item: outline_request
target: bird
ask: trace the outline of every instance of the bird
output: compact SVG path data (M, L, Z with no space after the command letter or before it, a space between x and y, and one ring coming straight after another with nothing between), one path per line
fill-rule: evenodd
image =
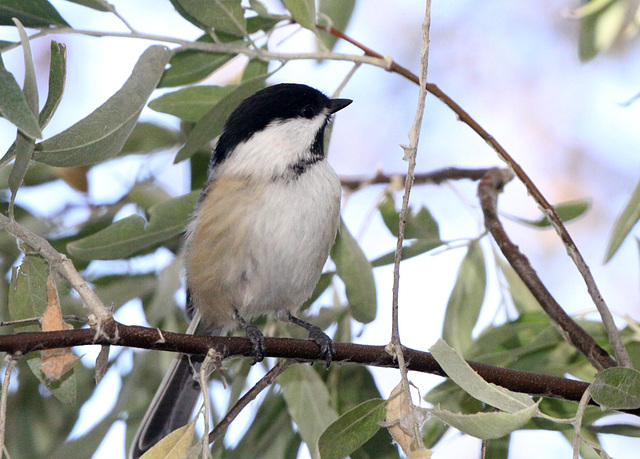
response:
M264 335L249 321L254 317L266 315L304 327L319 347L319 356L329 365L335 353L332 340L318 327L293 315L314 290L337 234L340 217L341 188L339 178L326 159L324 144L325 131L333 115L350 104L353 100L328 97L320 91L304 84L284 83L265 87L242 101L228 118L214 147L207 178L186 233L185 248L186 308L192 319L187 333L206 334L221 334L240 325L252 344L252 364L262 360L265 354ZM180 353L174 360L159 388L137 432L128 457L136 459L170 432L188 423L201 392L195 375L202 360Z

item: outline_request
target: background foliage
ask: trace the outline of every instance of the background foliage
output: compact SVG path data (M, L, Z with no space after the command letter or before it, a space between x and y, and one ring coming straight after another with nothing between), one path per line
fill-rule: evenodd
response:
M141 13L128 15L101 0L59 2L0 0L0 23L10 30L11 39L1 43L5 62L0 71L0 112L18 130L2 161L3 212L50 241L56 249L70 257L103 301L117 312L142 307L147 324L170 330L183 330L180 238L206 173L211 141L220 133L224 120L238 102L266 84L293 78L285 72L299 64L264 52L360 52L314 26L331 24L381 52L397 41L395 60L417 68L419 48L414 35L358 35L358 14L369 20L358 1L318 1L308 1L258 2L173 0L169 18L154 38L140 31L148 22ZM433 320L442 337L466 358L495 365L593 381L596 372L584 358L564 340L484 234L475 210L474 189L460 184L458 210L471 216L461 226L459 218L440 211L442 192L431 187L432 196L417 192L407 224L405 254L417 257L404 263L403 284L448 284L441 296L402 295L401 313L418 327L400 323L404 342L426 351L434 342L423 331L434 325L418 320L417 308L441 310L443 323ZM111 352L111 370L96 389L88 356L58 383L41 378L37 354L21 361L8 397L7 448L13 457L88 457L102 444L110 456L124 447L113 439L114 426L126 426L127 445L161 378L167 356L124 349ZM398 379L364 367L334 365L329 369L294 365L262 397L258 406L213 453L222 457L297 457L304 441L313 453L323 431L345 413L356 414L359 437L351 457L397 457L399 453L385 429L377 429L381 400L390 396L384 378ZM337 341L380 344L388 341L387 287L400 198L392 182L390 188L369 187L349 196L346 220L332 254L332 263L306 310L312 320L330 330ZM397 76L386 90L392 100L407 92L409 105L386 105L380 84L366 79L382 69L363 65L349 81L350 64L322 64L296 76L331 93L345 80L344 97L355 97L359 112L372 113L367 124L350 124L347 115L338 117L331 146L331 161L347 153L360 168L350 169L367 178L376 174L373 162L392 154L397 162L384 163L388 175L404 171L398 142L403 144L415 106L414 84ZM498 406L487 401L487 387L474 391L439 379L420 388L426 401L452 413L483 413L485 429L477 432L464 418L446 418L465 432L486 438L486 457L526 457L522 449L510 445L513 429L554 430L572 441L573 427L549 418L571 419L578 405L546 398L538 405ZM561 31L577 27L570 59L588 61L609 50L618 63L627 60L625 40L636 33L632 1L615 0L606 2L591 1L570 13L581 21L562 20ZM0 245L2 318L40 317L46 305L47 264L2 231ZM612 259L639 219L640 188L613 201L606 192L593 197L597 222L585 227L606 226L596 261ZM478 158L481 143L472 144L473 151L452 152L469 130L458 123L455 137L430 135L435 115L453 118L431 99L426 124L424 171L456 163L466 167L500 164L491 153ZM92 86L101 70L99 63L72 67L79 45L70 38L79 33L90 50L99 37L122 34L137 47L133 58L122 50L123 80ZM637 422L629 416L607 421L614 412L591 407L585 411L582 434L592 445L580 444L582 457L596 457L602 432L616 439L638 436ZM532 166L534 178L553 190L555 200L575 200L561 208L567 220L583 215L588 206L584 189L571 188L581 177L578 165L560 192L551 184L555 166L542 151ZM268 367L250 369L246 360L230 360L225 375L229 388L224 391L217 375L213 388L216 421ZM516 152L529 150L529 137L511 137L507 130L521 119L534 125L532 136L549 134L519 99L496 103L512 120L477 118ZM545 220L532 213L524 193L507 189L506 201L515 217L516 234L526 234L523 250L564 252L560 245L548 246L549 234L538 236L519 227L545 228ZM433 75L446 81L446 26L449 18L434 7ZM620 312L632 315L622 335L637 369L640 364L637 304L624 292ZM457 435L435 415L422 426L425 444L444 451ZM559 293L568 302L582 284L552 259L540 260L545 280L562 277L568 293ZM102 417L92 402L82 415L80 410L95 393L120 385L112 405ZM344 453L327 451L327 442L343 445L352 432L343 424L333 424L320 448L325 458ZM76 295L62 282L57 283L64 314L87 315ZM90 108L75 108L82 96L73 90L78 78L89 81L87 92L108 94ZM577 321L608 350L605 331L596 316L580 316ZM104 170L135 170L133 180L107 181ZM265 318L263 326L280 337L292 331ZM450 64L455 71L452 86L475 67ZM467 106L482 113L476 104L492 105L494 96L480 95ZM632 408L638 399L621 401L614 395L607 406ZM614 213L624 208L617 221L600 217L599 205ZM568 162L576 156L562 145L552 150ZM501 84L499 66L487 64L495 84ZM535 68L537 53L517 50L531 59L521 65ZM365 101L350 94L359 87L369 88ZM14 332L38 329L37 324L14 326ZM471 45L496 50L488 33L484 45ZM437 268L420 269L426 257ZM392 131L392 147L384 141L386 131ZM613 387L616 374L599 386ZM636 290L634 281L617 289ZM364 141L381 133L377 144ZM535 407L547 416L533 416ZM308 57L331 58L326 53ZM442 359L456 363L455 355Z

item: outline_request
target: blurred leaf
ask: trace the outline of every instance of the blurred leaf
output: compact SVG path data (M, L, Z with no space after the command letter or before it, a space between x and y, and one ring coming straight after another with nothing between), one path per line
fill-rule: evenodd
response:
M166 64L170 56L170 52L166 47L153 45L142 54L133 70L132 74L122 87L102 105L89 115L61 133L36 145L35 160L51 165L64 167L96 164L117 155L123 147L150 95L156 87Z
M173 129L165 127L149 122L138 122L124 144L119 155L140 154L147 154L169 150L177 146L183 141L183 137L181 133Z
M335 272L323 272L310 298L306 300L301 308L304 312L311 304L317 300L320 295L322 295L331 284Z
M554 208L561 221L567 222L577 218L584 214L589 208L591 204L591 201L587 199L579 199L554 205ZM547 228L551 226L550 222L546 216L543 216L536 220L531 220L513 216L508 217L528 226L539 228Z
M495 256L499 268L508 284L510 294L515 307L518 313L521 314L528 312L537 312L541 311L541 307L539 303L512 267L507 263L502 260L499 256Z
M165 70L158 85L159 88L181 86L195 83L204 79L230 60L235 56L231 54L222 54L192 50L187 50L183 51L177 51L171 58L169 62L170 67ZM212 38L208 35L203 35L196 41L203 43L213 43Z
M209 0L170 0L183 17L199 27L205 26L223 32L242 37L246 34L246 21L244 17L244 11L239 0L217 0L213 2Z
M482 439L495 439L500 438L520 428L534 416L537 411L537 405L535 404L512 413L502 412L496 412L468 414L453 413L442 409L438 406L429 411L431 414L464 433Z
M386 401L381 399L373 399L364 402L344 414L329 426L321 435L318 443L321 459L329 459L333 458L340 459L346 457L361 446L375 434L380 428L378 423L384 421L386 412Z
M282 0L282 2L290 13L295 21L300 25L305 28L315 32L317 30L315 25L316 17L315 0Z
M109 3L104 0L67 0L67 1L91 8L98 11L105 12L113 12L113 7Z
M45 0L31 0L27 1L21 0L0 0L0 25L5 25L14 26L12 18L16 18L27 27L37 28L51 26L62 26L67 27L69 26L50 3Z
M295 459L300 445L300 438L298 433L294 432L290 416L287 411L285 403L281 394L271 390L267 394L264 400L258 408L255 416L241 442L224 457L228 459L244 459L252 457L259 451L261 459Z
M86 260L127 258L181 233L187 224L200 192L196 191L152 206L149 210L149 222L137 215L127 217L92 235L69 244L68 248L70 255Z
M376 289L371 265L357 242L350 233L341 219L337 239L331 250L331 259L335 262L337 274L345 284L346 294L350 309L353 318L362 323L369 323L375 319L377 308Z
M449 426L436 417L429 417L423 424L421 429L423 437L423 442L426 447L431 449L439 442L449 429Z
M330 405L330 396L326 386L314 369L307 365L293 365L288 368L278 379L290 416L297 425L301 436L309 448L313 457L317 457L318 440L327 427L337 419L338 415Z
M9 309L12 320L42 317L48 302L46 285L49 270L48 265L40 256L26 255L19 268L14 268L12 272L11 286L9 296ZM52 381L45 377L42 371L42 359L38 353L30 353L25 358L32 372L40 382L44 386L61 402L65 404L74 404L76 399L76 384L75 371L68 372L60 380ZM37 321L23 324L14 324L14 329L18 332L26 332L41 331L41 326Z
M623 0L613 0L605 2L597 0L591 0L588 5L593 4L598 4L603 6L592 10L592 13L582 17L580 24L579 51L579 56L581 61L586 62L592 59L599 53L608 50L621 35L625 26L633 16L630 10L631 6L629 1Z
M258 59L251 59L246 65L242 75L242 81L246 81L259 76L268 74L269 62Z
M77 166L79 167L59 168L55 168L56 174L66 183L71 187L76 190L84 193L88 193L89 185L87 175L90 169L89 166Z
M401 260L403 261L427 252L444 244L442 241L433 239L434 240L418 239L403 247L401 254ZM371 261L371 263L374 268L394 263L395 259L395 250L379 257Z
M485 457L493 459L508 459L509 455L509 448L511 437L511 435L506 435L499 438L491 439L487 440L485 452Z
M217 104L210 109L194 126L189 133L185 145L177 154L175 160L176 163L184 160L190 157L204 147L212 140L221 134L225 122L234 109L246 98L262 88L268 75L262 75L243 82L227 95Z
M614 367L600 371L590 386L591 397L604 409L635 409L640 408L640 371L630 368L618 367Z
M34 139L40 139L42 136L36 115L31 109L24 94L12 74L6 70L0 54L0 114L13 124L24 134L28 137ZM4 163L6 158L1 161Z
M319 10L321 14L327 16L330 20L331 25L339 31L344 32L346 29L353 12L355 5L355 0L319 0ZM337 41L337 37L327 32L322 31L317 35L322 41L324 45L330 52L334 47ZM319 45L317 49L322 49Z
M640 218L640 181L632 193L630 199L622 212L617 218L612 230L609 241L604 260L606 264L615 254Z
M527 394L517 393L491 383L487 382L470 367L456 350L450 347L442 339L438 340L429 350L446 373L448 377L473 397L487 404L509 413L521 413L521 410L537 406ZM536 411L531 411L529 417ZM482 439L491 437L478 437ZM445 419L442 420L448 423Z
M442 338L465 356L473 341L472 332L477 322L484 300L487 281L485 263L482 249L478 240L469 244L467 253L460 266L457 279L452 291L447 305L443 327Z
M237 89L237 85L228 85L223 87L217 86L202 85L200 86L193 86L173 92L165 94L149 103L149 107L154 110L160 112L170 114L188 122L197 122L224 98Z
M439 233L439 227L437 222L430 213L426 207L422 207L417 213L413 212L409 205L407 212L404 234L405 239L415 239L440 240ZM395 209L395 202L390 194L387 194L384 200L379 204L378 208L385 224L394 237L398 238L398 230L400 213Z

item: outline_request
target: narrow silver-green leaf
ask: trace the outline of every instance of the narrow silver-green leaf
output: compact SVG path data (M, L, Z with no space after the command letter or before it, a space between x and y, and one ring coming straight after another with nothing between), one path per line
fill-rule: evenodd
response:
M602 407L606 409L635 409L640 408L640 371L632 368L614 367L601 371L596 377L590 387L590 392L593 399Z
M624 241L632 229L636 224L640 218L640 181L632 193L630 198L623 211L617 218L611 233L604 260L604 264L607 262L613 257Z
M188 223L200 191L195 191L188 194L156 204L149 209L149 221L147 222L143 217L136 215L117 221L108 227L88 237L69 243L67 247L70 254L83 260L127 258L155 245L163 242L181 233Z
M89 115L58 135L36 145L35 160L54 166L66 167L95 164L116 156L123 147L150 95L156 87L171 54L167 47L154 45L147 49L139 59L134 68L132 74L122 87L102 105Z
M486 381L471 368L457 351L449 346L445 341L439 339L429 350L437 361L447 374L447 376L465 391L475 398L483 402L509 413L517 413L524 409L535 405L531 398L526 394L514 392Z
M15 24L20 36L23 49L25 68L23 91L27 105L35 117L39 107L39 103L37 83L29 39L24 28L18 19L14 19ZM21 185L32 157L35 145L35 140L26 136L18 131L15 153L16 157L8 181L11 192L11 202L13 203L18 190Z
M49 69L48 92L47 99L44 106L39 115L39 122L41 129L46 126L55 112L62 98L64 91L66 79L66 45L53 41L51 41L50 50L50 64Z
M114 7L104 0L67 0L67 1L81 5L98 11L105 12L112 12Z
M417 239L402 248L401 255L401 260L403 261L427 252L444 244L441 240L437 239L428 240L426 239ZM392 251L377 258L371 261L371 263L374 268L394 263L395 259L395 251Z
M342 220L341 220L337 238L335 243L331 250L331 258L336 266L336 272L345 284L346 294L350 309L353 318L362 323L368 323L375 319L377 308L376 292L371 263L366 258L359 245L350 233Z
M19 268L14 268L12 272L11 286L9 293L9 313L12 320L42 317L48 302L46 286L49 269L48 265L40 256L26 255ZM74 404L76 397L76 380L73 368L58 381L51 381L45 377L41 370L42 361L39 353L32 353L25 357L31 370L36 377L57 399L66 404ZM41 331L41 327L37 321L14 325L14 329L18 332L30 332Z
M261 75L261 76L244 81L213 107L196 123L189 133L184 147L177 154L175 160L176 163L187 159L200 150L206 147L209 142L222 133L223 126L227 118L240 103L243 100L263 87L266 79L268 75Z
M405 239L422 239L432 241L440 241L439 228L438 224L426 207L422 207L418 212L415 212L409 207L406 217L406 221L404 233ZM394 237L398 237L399 223L399 213L395 207L395 202L390 194L386 194L385 199L377 206L385 224Z
M539 303L512 267L507 263L502 261L500 257L496 255L495 258L497 261L498 266L508 284L509 291L514 305L519 314L522 314L528 312L537 312L541 311L541 307Z
M472 346L472 332L477 322L484 299L486 287L486 271L483 253L479 241L474 241L469 245L467 254L460 265L456 282L448 301L443 327L442 337L452 346L463 354Z
M20 87L12 74L8 72L0 54L0 112L2 116L15 125L26 136L34 139L38 139L42 137L37 117L31 109Z
M160 112L170 114L188 122L197 122L225 97L235 90L238 87L234 85L228 85L223 87L217 86L204 85L200 86L193 86L173 92L165 94L149 103L149 107L154 110Z
M373 436L380 428L379 423L384 421L386 416L386 401L382 399L371 399L362 403L345 413L327 428L321 436L318 442L319 451L322 459L341 459L348 456L355 451Z
M282 0L283 3L292 16L298 24L307 29L314 31L316 31L316 17L315 0Z
M14 26L13 18L17 18L26 27L31 27L36 28L52 26L69 26L50 3L46 0L0 0L0 25L7 25Z
M482 439L493 439L500 438L524 426L538 411L537 403L512 413L498 412L467 414L455 413L441 409L439 405L429 411L432 415L440 419L451 426L469 435Z
M589 199L580 199L557 204L553 206L556 212L561 221L566 222L570 221L579 217L585 213L589 209L591 202ZM532 227L539 228L547 228L552 225L546 216L543 216L536 220L526 219L512 216L511 219Z
M313 368L307 365L292 365L283 374L278 377L278 382L282 390L289 414L298 427L299 432L302 438L308 446L313 458L319 458L318 445L318 440L327 427L333 423L338 417L337 413L330 403L331 397L325 384Z
M232 54L221 54L192 50L184 50L182 51L177 51L171 58L169 63L170 67L166 69L158 85L159 88L164 87L169 87L182 86L198 82L204 79L210 75L215 71L234 57ZM196 41L203 43L213 43L212 38L208 35L203 35Z

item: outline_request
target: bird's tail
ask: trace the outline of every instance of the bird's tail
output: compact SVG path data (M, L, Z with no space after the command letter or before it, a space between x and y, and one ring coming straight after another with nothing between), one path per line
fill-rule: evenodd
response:
M197 378L203 357L178 354L174 359L158 389L142 421L134 439L129 455L129 459L137 459L149 449L172 431L187 424L190 420L201 393L200 385ZM193 334L198 326L199 317L194 317L187 332Z

